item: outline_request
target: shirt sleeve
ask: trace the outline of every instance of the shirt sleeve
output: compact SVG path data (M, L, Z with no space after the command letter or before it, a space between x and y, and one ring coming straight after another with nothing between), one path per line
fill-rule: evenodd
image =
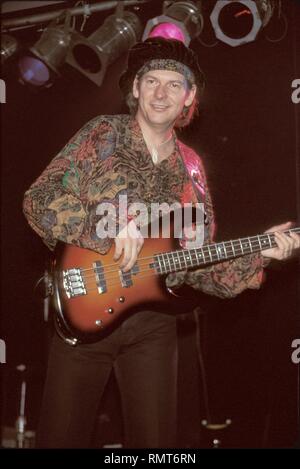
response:
M63 242L95 250L101 253L105 253L110 249L112 238L99 238L96 233L97 219L97 204L103 200L110 200L114 205L119 189L110 176L113 171L113 162L114 158L109 147L113 145L111 136L113 131L108 122L102 121L99 117L91 120L76 134L51 162L39 177L25 193L23 204L23 210L29 224L52 251L55 247L58 240ZM97 184L93 187L88 187L91 173L97 166ZM89 190L89 197L85 196Z
M233 298L246 289L259 289L264 279L264 272L263 268L270 262L259 253L255 253L236 258L232 260L222 262L202 268L171 274L169 279L167 279L167 284L170 288L179 286L185 283L190 286L207 294L223 298ZM200 171L204 181L205 193L205 198L204 202L207 222L206 237L204 244L214 243L215 231L216 226L215 222L213 206L204 171L200 163Z
M188 271L185 276L185 283L202 292L222 298L233 298L246 289L259 289L264 279L264 272L263 267L268 264L268 260L265 261L260 252L239 257L232 260L221 262L205 268ZM215 224L214 220L213 209L209 192L206 184L206 200L205 204L209 223L209 237L206 241L206 244L213 243L214 239Z

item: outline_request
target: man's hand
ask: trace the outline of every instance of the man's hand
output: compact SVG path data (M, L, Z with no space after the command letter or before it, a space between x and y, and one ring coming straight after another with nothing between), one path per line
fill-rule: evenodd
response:
M296 250L300 248L300 236L297 234L292 232L288 235L281 232L292 228L292 222L287 222L287 223L275 226L267 230L265 233L274 232L275 239L277 246L273 248L262 251L262 256L270 258L280 260L288 259L290 257L294 255Z
M124 251L124 255L122 261L120 264L120 268L125 272L129 271L134 265L137 259L138 255L142 248L144 241L144 239L136 226L135 222L132 219L119 233L115 240L115 250L114 259L115 261L119 260Z

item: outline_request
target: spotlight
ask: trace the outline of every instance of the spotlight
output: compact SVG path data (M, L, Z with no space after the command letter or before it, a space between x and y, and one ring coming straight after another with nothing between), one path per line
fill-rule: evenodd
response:
M146 25L142 39L143 41L149 37L161 36L161 37L178 39L188 46L191 40L200 34L203 28L203 18L200 12L200 7L196 6L194 2L190 1L178 1L165 9L162 15L149 20Z
M274 8L274 4L272 0L242 0L238 1L232 0L218 0L215 5L210 17L211 22L217 38L223 42L233 47L241 45L255 40L257 35L262 28L266 26L272 16Z
M18 50L18 43L16 39L14 37L7 34L2 34L1 37L1 65Z
M108 66L113 62L139 40L142 30L141 24L139 18L132 12L125 11L120 14L115 14L107 17L102 26L91 34L89 37L84 37L75 30L72 34L72 39L66 62L79 71L97 85L101 86Z
M68 22L69 22L69 16L66 20L65 25L57 25L52 23L47 27L33 47L30 48L28 52L19 58L19 63L20 77L23 84L28 84L37 87L50 87L53 83L54 79L59 75L59 69L65 61L67 54L71 38Z

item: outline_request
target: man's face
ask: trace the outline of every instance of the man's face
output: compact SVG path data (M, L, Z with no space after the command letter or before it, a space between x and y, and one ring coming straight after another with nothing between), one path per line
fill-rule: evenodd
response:
M186 80L184 76L178 72L165 70L155 70L145 73L139 80L135 79L133 86L133 96L139 100L137 118L142 120L149 125L155 127L169 127L173 125L177 118L181 113L184 106L191 106L197 89L195 85L190 89L188 89Z

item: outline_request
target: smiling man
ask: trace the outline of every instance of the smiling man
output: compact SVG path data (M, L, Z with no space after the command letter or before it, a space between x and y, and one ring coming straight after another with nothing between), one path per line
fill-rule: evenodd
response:
M170 155L174 149L175 141L173 137L173 128L183 109L190 107L194 100L197 90L196 85L191 83L181 74L175 71L161 70L155 70L145 73L141 71L134 81L133 88L133 95L139 102L136 119L139 124L149 151L155 164Z
M165 70L153 70L153 71L142 74L140 78L136 77L134 81L133 90L134 97L139 100L139 105L136 118L140 125L143 132L147 131L152 134L151 138L155 140L154 144L158 145L162 143L158 141L158 135L162 138L167 136L165 134L172 131L177 118L181 113L183 108L191 105L194 99L196 92L196 84L191 85L184 76L177 72Z
M128 204L143 203L148 209L152 203L180 204L204 202L206 215L205 242L212 242L214 227L212 206L201 161L194 151L179 141L174 129L188 124L193 116L203 88L203 76L195 53L179 41L153 38L137 44L130 50L127 69L120 78L120 86L132 115L98 116L84 126L53 160L25 194L24 211L29 223L52 250L59 241L104 254L115 244L115 261L120 263L123 272L132 268L138 258L144 241L131 216L125 220L125 226L118 225L115 239L98 237L99 205L110 202L118 213L120 197L126 195ZM128 447L176 447L177 344L176 319L170 308L170 313L145 310L131 315L106 337L94 343L71 346L55 333L50 352L48 370L36 443L40 447L64 448L90 447L99 402L112 369L115 373L121 394L124 428L124 445ZM247 288L259 288L263 278L264 257L257 253L191 272L181 272L168 279L173 284L187 282L195 288L220 297L234 296ZM275 237L279 247L266 251L264 256L286 258L299 246L299 236L279 234Z

